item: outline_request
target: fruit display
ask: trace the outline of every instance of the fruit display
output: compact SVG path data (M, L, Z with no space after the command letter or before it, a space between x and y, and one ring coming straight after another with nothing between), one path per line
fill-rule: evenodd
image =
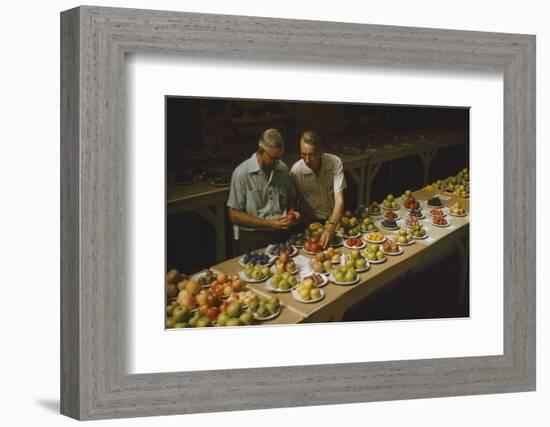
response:
M457 202L453 204L450 209L450 214L454 216L458 216L460 217L465 216L467 215L466 211L459 202Z
M418 240L427 238L428 237L427 233L423 227L419 224L416 224L410 231L411 235L412 233L413 238Z
M210 269L208 269L204 271L196 274L197 275L192 276L192 278L198 282L201 287L209 287L211 283L217 279L217 273Z
M403 253L403 249L395 242L389 239L387 239L384 243L382 247L382 251L387 255L393 255L391 256L399 255Z
M456 176L450 176L444 179L445 180L440 179L434 182L430 185L428 187L429 190L434 190L443 191L451 193L456 196L461 197L468 197L470 188L470 181L469 172L467 168L460 170Z
M399 245L405 246L414 243L413 235L408 231L405 229L400 229L396 235L395 236L395 242Z
M245 310L242 304L238 302L233 302L224 306L221 312L218 316L216 320L217 322L217 326L224 327L250 325L254 324L254 316L253 312L249 309Z
M287 252L282 252L272 268L272 272L281 274L285 272L292 274L298 273L298 269L295 263L290 258Z
M406 226L409 227L413 227L419 224L419 222L417 218L409 216L406 220L405 223Z
M319 252L310 260L309 264L312 270L316 273L326 274L332 271L334 267L332 261L325 252Z
M166 276L166 284L176 284L182 279L181 275L177 269L173 269L169 270Z
M344 285L348 285L356 283L359 279L355 267L349 267L345 266L340 266L335 269L330 276L331 281L337 284Z
M388 194L382 204L382 205L385 210L396 210L400 207L399 206L393 195L394 194Z
M381 209L377 202L372 202L367 209L367 214L370 216L376 216L381 214Z
M347 268L355 268L355 272L363 272L369 269L369 265L366 258L361 254L359 250L352 250L351 252L345 255L344 264Z
M355 237L353 238L349 238L344 241L344 245L345 247L350 249L355 248L361 249L361 248L365 247L366 243L359 237Z
M317 302L323 298L325 294L324 291L317 286L312 279L306 278L300 284L297 288L292 291L292 295L294 299L300 302L309 303Z
M346 211L342 217L340 223L343 229L345 237L356 237L360 232L360 226L358 218L353 216L352 211Z
M270 244L266 250L266 254L269 255L274 256L278 256L282 253L288 253L289 256L294 256L297 252L297 248L293 246L287 242L283 242L285 243L280 243L271 245Z
M400 217L396 212L392 211L386 211L383 215L384 218L386 219L395 220L395 221L400 219Z
M308 239L315 237L320 238L321 236L325 230L324 225L319 222L314 222L308 225L308 226L305 230L305 238Z
M413 217L417 219L421 219L425 218L424 214L422 213L422 209L420 208L414 208L409 211L409 217Z
M239 263L243 268L247 264L258 265L262 265L264 266L269 265L273 262L274 258L264 253L258 252L254 253L247 253L242 256L239 261Z
M260 320L269 320L274 318L278 316L281 311L281 307L279 299L275 296L274 296L267 300L265 299L259 299L254 305L250 307L254 315L255 319Z
M417 210L421 209L420 203L413 197L409 197L403 202L403 206L405 210L417 209Z
M289 238L287 242L291 245L299 248L303 247L305 239L305 234L303 233L297 233Z
M380 243L384 242L386 238L385 235L379 232L376 232L372 233L368 233L365 237L366 241L370 243Z
M313 281L314 285L318 287L322 287L328 284L328 280L326 276L322 274L314 273L304 277L302 281L309 279Z
M386 257L384 253L380 248L379 244L370 244L362 251L362 255L366 258L369 263L381 263L385 261Z
M445 217L446 215L446 214L443 210L439 209L431 209L429 212L429 214L433 217L437 216L441 217Z
M364 233L369 232L378 231L378 229L375 224L373 220L369 217L365 217L360 224L360 231Z
M254 293L254 292L250 290L245 290L247 291L236 292L231 295L226 300L227 304L230 304L234 302L238 302L245 308L251 305L253 300L258 300L258 295Z
M318 237L311 237L304 242L303 250L308 253L313 254L317 253L322 251L322 246L320 241Z
M242 280L249 282L260 282L265 280L271 276L271 271L269 267L260 265L259 264L255 265L249 263L244 265L244 271L240 272L239 274Z
M222 297L228 297L235 293L243 291L246 287L246 283L242 280L236 275L229 276L224 273L219 273L216 280L215 280L210 283L210 288L213 293L217 296Z
M386 219L381 222L381 226L386 229L391 230L397 230L399 227L395 220Z
M288 292L296 286L298 282L297 278L291 274L287 272L281 273L275 273L266 283L266 288L274 292Z
M339 264L341 259L342 253L341 251L336 249L332 247L329 247L324 253L326 257L326 259L330 260L333 264Z
M440 198L438 196L434 196L427 201L428 206L434 208L442 208L443 206L443 205Z
M433 223L435 226L442 227L446 227L450 225L448 221L442 216L434 216L433 219Z

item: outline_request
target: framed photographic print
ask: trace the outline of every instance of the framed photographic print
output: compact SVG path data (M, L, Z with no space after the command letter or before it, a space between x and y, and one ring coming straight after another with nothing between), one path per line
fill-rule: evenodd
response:
M61 14L62 219L61 412L78 420L222 411L535 390L535 36L79 6Z

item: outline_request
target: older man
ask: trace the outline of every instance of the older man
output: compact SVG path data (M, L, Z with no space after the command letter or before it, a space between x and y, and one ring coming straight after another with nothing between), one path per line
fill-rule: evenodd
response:
M289 235L288 231L290 224L285 215L286 210L294 207L295 197L295 191L289 175L288 167L281 161L284 151L284 142L280 133L275 129L267 129L261 136L258 143L258 150L251 157L240 164L234 171L232 175L229 198L227 205L229 209L229 216L234 225L235 248L238 255L266 246L271 243L278 243L286 240Z
M318 134L312 131L307 131L300 137L300 149L301 159L292 166L290 173L296 188L301 212L311 221L328 221L327 228L321 237L321 243L325 247L330 244L335 232L335 226L341 219L344 207L344 198L343 193L346 185L341 158L331 154L324 153L321 139Z

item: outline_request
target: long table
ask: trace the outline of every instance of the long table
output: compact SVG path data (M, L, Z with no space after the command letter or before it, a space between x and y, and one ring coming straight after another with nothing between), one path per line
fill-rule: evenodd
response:
M343 286L330 283L323 288L325 296L321 301L314 303L302 303L294 300L290 293L273 293L266 288L264 283L249 283L248 287L263 297L278 296L284 308L278 318L262 323L274 324L337 321L342 319L347 309L357 302L364 300L402 275L436 259L450 250L456 250L462 260L459 292L457 296L457 302L461 303L464 299L467 282L469 230L469 201L459 200L468 213L467 217L459 217L447 216L451 226L445 228L437 227L431 224L425 201L432 197L434 193L424 190L420 190L413 193L423 206L426 219L421 221L429 236L426 240L418 240L412 245L403 247L404 253L398 256L387 256L387 261L381 264L371 264L369 270L359 274L360 280L357 284L350 286ZM234 258L212 267L217 270L236 275L242 269L238 263L238 258ZM449 200L443 200L444 206L449 207L458 199L449 196ZM406 218L407 212L402 209L398 212L402 218ZM309 259L311 256L301 251L298 255ZM345 253L350 251L342 246L341 250ZM393 233L382 230L386 234Z

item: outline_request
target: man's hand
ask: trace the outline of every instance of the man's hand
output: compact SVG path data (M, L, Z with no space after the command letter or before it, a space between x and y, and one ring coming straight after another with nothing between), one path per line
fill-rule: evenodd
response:
M286 217L281 217L283 218L278 218L267 220L267 223L268 227L274 230L285 230L289 228L290 224Z
M332 239L334 235L334 227L331 223L326 229L321 236L320 241L321 244L324 249L332 242Z

